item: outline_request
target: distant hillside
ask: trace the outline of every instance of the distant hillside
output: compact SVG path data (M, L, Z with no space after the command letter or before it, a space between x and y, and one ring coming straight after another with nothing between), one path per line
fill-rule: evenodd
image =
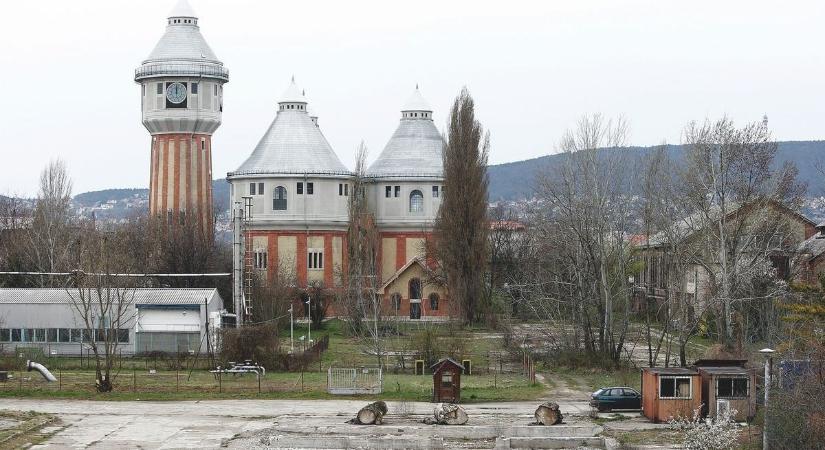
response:
M489 197L491 201L506 200L515 200L532 197L535 191L535 174L557 163L564 156L556 154L527 160L495 165L491 165L488 169L490 182ZM799 170L799 179L808 184L808 197L816 197L825 195L825 180L816 169L816 164L821 163L825 164L825 141L790 141L779 143L775 166L788 161L794 162ZM148 195L148 189L108 189L78 194L74 199L75 204L82 208L93 208L111 201L123 201L137 196L145 201ZM216 212L220 213L229 210L229 184L223 179L213 180L213 193ZM604 151L623 151L630 152L632 157L641 158L652 151L654 147L629 147L620 149ZM668 150L674 160L678 162L682 160L684 153L684 145L670 145Z
M504 200L514 200L532 197L535 190L535 177L538 172L557 163L563 155L555 154L528 160L489 166L488 170L490 182L489 195L491 201ZM789 141L778 143L778 148L775 166L779 166L786 161L794 162L799 170L799 180L808 183L808 196L822 196L825 192L825 180L816 168L816 164L821 163L825 165L825 141ZM619 150L631 152L632 156L640 158L650 152L655 147L630 147ZM667 149L675 161L680 162L684 154L684 145L670 145Z
M97 191L93 191L77 194L73 199L74 204L79 207L89 208L112 201L119 201L132 198L148 199L148 189L142 188L115 188ZM229 184L223 179L213 180L213 190L214 204L217 211L222 211L229 208Z

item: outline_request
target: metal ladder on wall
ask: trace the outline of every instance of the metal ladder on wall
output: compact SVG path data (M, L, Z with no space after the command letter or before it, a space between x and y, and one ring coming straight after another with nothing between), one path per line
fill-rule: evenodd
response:
M243 282L244 322L248 321L251 317L254 276L255 269L254 264L254 257L253 240L251 231L252 225L252 197L243 197L244 201L244 212L242 220L243 227L242 231L244 238L244 261Z

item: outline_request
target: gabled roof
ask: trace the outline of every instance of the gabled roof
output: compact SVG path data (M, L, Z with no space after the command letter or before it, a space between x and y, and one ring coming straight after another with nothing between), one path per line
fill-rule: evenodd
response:
M461 364L457 362L451 358L442 358L430 367L433 371L438 371L436 370L445 364L451 364L459 368L463 371L464 367L463 364Z
M704 217L704 212L697 212L673 222L671 232L681 241L690 237L701 231L701 227ZM799 221L812 226L817 224L802 214L789 208L783 204L774 200L768 200L767 204L780 211L786 213ZM669 243L667 234L663 231L652 235L649 239L649 243L643 242L636 244L639 247L659 247ZM753 204L731 204L726 216L730 221L742 214L747 214L748 210ZM710 209L710 215L720 216L720 211L718 206Z
M418 256L408 261L405 265L400 268L381 286L380 291L382 292L412 266L417 264L427 273L431 272L430 268L426 267L425 260L422 256Z
M134 293L131 303L137 305L141 304L148 305L203 305L205 299L210 301L216 296L220 298L216 288L136 288L126 294ZM73 288L0 288L0 304L70 304L78 298L79 294L78 290Z

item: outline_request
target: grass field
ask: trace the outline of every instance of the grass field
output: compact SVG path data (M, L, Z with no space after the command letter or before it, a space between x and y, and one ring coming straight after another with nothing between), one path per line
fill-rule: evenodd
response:
M121 371L114 380L116 391L108 394L97 394L94 389L94 373L90 371L57 371L54 375L60 380L55 383L46 383L38 373L13 373L14 377L7 382L0 384L0 396L9 397L25 396L67 398L128 400L140 399L147 400L206 399L231 398L274 398L319 399L346 398L326 393L326 372L284 373L267 373L259 382L254 375L231 376L224 375L218 381L211 373L201 370L193 371L190 377L188 372L161 371L151 374L145 370ZM467 402L522 400L535 399L542 396L544 386L531 383L519 374L494 375L466 375L462 377L462 401ZM357 396L352 398L419 401L430 401L432 378L428 376L386 374L384 378L384 393L379 396Z

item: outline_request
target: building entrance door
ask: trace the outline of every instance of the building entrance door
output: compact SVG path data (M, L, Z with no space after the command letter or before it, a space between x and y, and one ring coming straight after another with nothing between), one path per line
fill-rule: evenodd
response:
M421 317L421 304L419 303L411 303L410 306L410 319L420 319Z

